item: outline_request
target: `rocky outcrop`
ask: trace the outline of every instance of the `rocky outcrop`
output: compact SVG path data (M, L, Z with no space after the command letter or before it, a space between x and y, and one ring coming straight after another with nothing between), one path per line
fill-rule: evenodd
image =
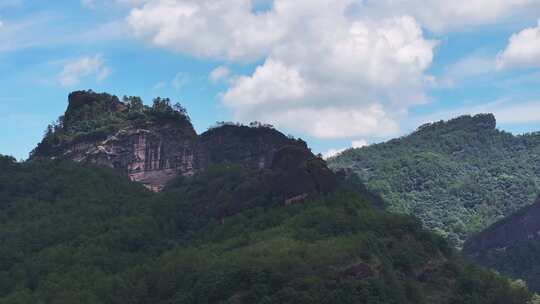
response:
M335 179L333 174L324 163L313 165L321 160L314 156L303 141L290 138L270 127L257 125L251 127L238 125L224 125L209 130L198 136L188 118L165 107L165 114L148 107L134 112L132 104L121 102L114 96L86 91L70 93L68 108L60 124L36 149L31 158L60 158L92 163L113 168L123 172L132 180L140 183L154 191L161 191L169 181L178 176L190 176L213 165L225 163L238 164L252 169L269 170L274 178L269 182L274 189L294 201L317 192L326 192L335 186ZM93 124L99 124L92 133L79 131Z
M62 156L78 161L86 161L120 170L126 173L131 180L141 183L153 191L160 191L172 179L179 175L189 176L194 174L199 165L195 163L197 150L196 141L196 134L170 126L165 125L158 128L152 127L142 129L129 127L121 130L102 141L90 142L82 142L71 145Z

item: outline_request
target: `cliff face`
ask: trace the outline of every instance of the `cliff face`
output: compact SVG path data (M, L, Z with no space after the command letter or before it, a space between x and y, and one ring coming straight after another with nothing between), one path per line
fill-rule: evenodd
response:
M159 105L149 108L129 101L121 102L114 96L83 91L70 94L68 108L59 125L53 127L33 153L32 158L59 158L70 159L80 162L89 162L117 169L127 174L131 180L141 183L153 191L161 191L169 181L180 175L190 176L213 165L225 163L237 164L254 169L267 170L279 175L307 179L291 181L297 185L297 189L287 189L286 194L292 198L304 196L333 187L334 175L327 169L325 164L314 169L308 167L311 161L317 159L310 151L303 141L290 138L271 128L260 126L252 127L232 125L226 125L209 130L201 135L197 135L187 116L165 105L158 111ZM294 159L292 163L278 169L275 161L278 154L280 159L289 154ZM296 173L283 174L290 169ZM316 181L324 176L325 181ZM297 157L300 150L301 157Z
M103 140L82 140L67 144L60 148L63 152L61 157L72 159L79 162L85 161L114 168L127 173L130 179L141 183L153 191L159 191L172 179L178 175L191 176L198 167L196 163L196 134L190 134L171 126L165 126L155 127L149 126L145 128L128 127L119 131Z
M48 133L32 154L32 158L54 158L71 159L78 162L89 162L117 169L127 174L131 180L139 182L154 191L159 191L172 179L178 175L191 176L197 167L195 155L197 151L197 134L186 116L176 112L170 107L162 111L146 108L141 104L122 102L115 96L84 91L70 93L68 107L65 113L59 120L59 124L49 128Z

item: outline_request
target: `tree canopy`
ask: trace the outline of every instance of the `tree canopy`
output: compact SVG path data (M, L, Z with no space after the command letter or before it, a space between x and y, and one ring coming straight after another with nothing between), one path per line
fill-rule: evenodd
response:
M31 161L17 164L12 158L0 156L0 303L292 303L486 303L523 304L532 297L522 285L514 284L492 272L466 264L444 239L423 229L419 222L410 217L374 210L370 194L352 191L346 186L331 194L288 205L273 198L255 171L227 164L214 167L189 178L179 178L159 194L152 193L113 170L66 161Z
M336 169L347 169L357 174L370 190L381 194L388 203L390 210L413 215L419 217L425 225L450 239L456 245L460 246L467 237L524 206L531 204L540 191L540 133L535 133L516 136L496 129L493 115L486 114L474 116L464 116L445 122L440 122L423 125L415 132L408 136L382 143L358 149L351 149L329 160L329 167Z

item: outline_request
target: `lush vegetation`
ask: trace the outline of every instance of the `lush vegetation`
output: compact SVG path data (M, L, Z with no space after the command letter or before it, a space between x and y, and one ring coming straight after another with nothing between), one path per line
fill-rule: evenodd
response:
M521 207L532 203L535 197L540 191L540 134L536 133L517 136L495 129L495 118L491 115L478 115L474 117L464 116L450 121L424 125L411 135L384 143L358 149L352 149L329 161L329 165L335 169L349 169L356 173L366 184L369 189L382 195L390 206L390 210L414 215L420 218L426 226L437 231L459 246L469 235L514 212Z
M529 288L540 293L540 240L538 232L540 229L540 196L535 204L526 207L496 223L479 233L468 239L463 248L463 253L471 258L474 262L496 270L506 275L524 280Z
M537 239L532 239L530 240L521 240L507 247L503 250L497 250L495 249L484 252L482 254L477 261L478 263L497 270L506 275L524 280L526 282L530 289L536 292L540 292L540 241Z
M172 123L193 131L186 109L179 102L173 105L170 99L157 97L153 101L152 106L145 106L141 98L134 96L124 96L121 102L116 96L105 93L96 93L92 91L79 91L69 94L69 105L66 113L55 122L47 126L43 140L30 155L53 156L57 153L55 148L67 142L80 141L91 139L104 139L108 136L113 135L117 132L128 127L135 127L139 128L157 124Z
M371 207L371 196L351 191L346 187L332 194L287 206L266 189L257 172L227 165L212 168L189 179L178 179L160 194L154 194L109 169L63 161L34 161L18 164L10 157L0 157L0 303L309 303L456 303L479 304L485 303L520 304L528 302L531 296L522 285L510 282L491 272L465 264L444 239L423 229L420 223L411 217L377 211Z

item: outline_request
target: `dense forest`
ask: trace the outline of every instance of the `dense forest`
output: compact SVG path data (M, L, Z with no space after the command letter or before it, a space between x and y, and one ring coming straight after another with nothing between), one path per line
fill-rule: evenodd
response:
M524 280L529 288L536 293L540 292L540 241L536 238L529 240L520 240L512 243L506 248L494 248L490 250L481 251L478 256L474 258L475 263L494 269L507 276Z
M540 292L540 220L540 196L533 205L525 207L513 214L496 223L479 233L468 239L464 247L463 252L472 259L475 263L489 267L511 277L523 279L531 290Z
M152 193L113 170L67 161L31 161L19 164L9 157L0 157L0 303L284 303L481 303L520 304L528 302L531 296L520 282L511 282L490 271L466 264L443 238L423 229L421 224L411 217L379 211L372 207L374 196L351 190L358 187L344 183L336 192L288 205L268 191L259 172L232 165L215 166L190 178L179 177L161 193Z
M420 218L425 225L451 240L455 244L460 246L467 237L524 206L531 204L540 192L540 133L535 133L516 136L496 129L496 120L490 113L473 116L463 116L452 120L423 125L415 132L408 136L382 143L358 149L351 149L329 160L329 166L335 169L347 169L357 174L369 189L383 196L388 203L390 210L414 215Z

